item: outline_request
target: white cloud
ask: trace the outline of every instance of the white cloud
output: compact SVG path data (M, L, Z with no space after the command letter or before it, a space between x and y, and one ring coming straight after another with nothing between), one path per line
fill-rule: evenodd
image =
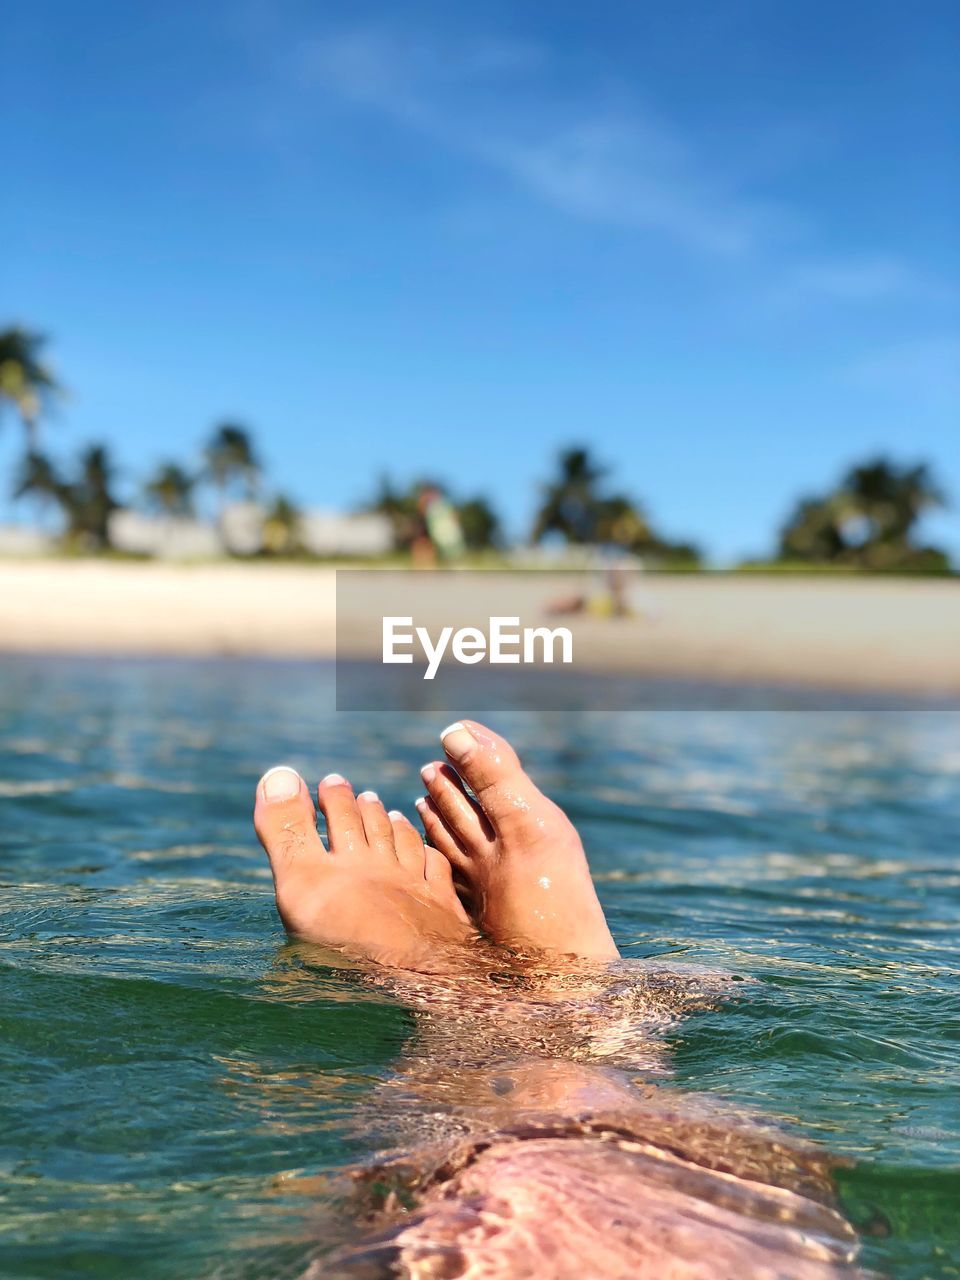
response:
M487 159L532 194L569 215L597 223L662 233L692 248L716 255L741 254L756 244L763 215L739 199L710 186L702 172L683 155L665 161L664 136L652 136L646 127L602 120L527 143L501 139L482 148Z
M301 95L325 94L388 119L456 155L501 175L530 197L566 216L594 224L653 234L710 257L737 260L749 258L770 283L777 305L789 307L824 301L856 305L907 298L933 300L955 296L944 284L930 281L896 256L799 260L796 240L802 216L759 200L714 157L705 155L655 114L621 98L615 107L603 106L599 89L584 101L541 47L503 40L473 40L456 46L380 24L326 32L300 40L292 51L287 36L280 74Z
M328 92L383 114L504 175L528 194L569 216L599 224L659 232L694 249L721 256L741 253L758 244L762 227L773 220L772 213L731 188L661 122L637 110L580 109L571 121L569 102L543 102L538 110L530 107L528 76L545 62L542 52L530 46L481 41L465 52L397 36L380 27L326 35L304 44L296 55L296 79L305 88Z

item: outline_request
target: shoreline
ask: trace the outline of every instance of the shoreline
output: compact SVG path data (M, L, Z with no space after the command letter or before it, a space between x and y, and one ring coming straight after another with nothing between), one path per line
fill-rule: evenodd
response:
M750 685L763 683L957 698L960 694L960 585L955 580L744 574L644 575L640 588L650 607L644 616L616 620L582 616L568 621L576 630L577 670ZM0 562L0 653L189 657L334 658L337 652L336 571L333 567L233 562L211 565L46 560ZM410 607L406 593L417 588L416 619L436 626L451 615L530 611L530 578L493 570L480 574L410 575L393 572L379 578L384 614ZM342 656L360 659L379 657L366 639L341 628ZM551 589L558 589L563 573L551 578Z

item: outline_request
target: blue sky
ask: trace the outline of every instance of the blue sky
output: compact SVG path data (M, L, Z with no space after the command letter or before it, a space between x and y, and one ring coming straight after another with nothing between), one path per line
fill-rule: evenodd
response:
M303 503L336 507L362 501L385 470L400 482L428 472L465 494L486 492L521 534L559 446L588 440L665 533L702 542L720 563L765 548L797 495L824 488L851 460L880 451L933 463L954 498L954 509L929 520L927 532L960 554L960 273L957 146L960 13L952 3L871 0L537 3L165 3L36 0L4 17L5 196L0 206L2 316L50 333L49 354L72 393L46 434L52 450L66 452L96 437L111 440L131 490L158 459L192 455L215 420L241 419L254 429L274 484ZM18 440L10 421L0 433L0 469L7 473Z

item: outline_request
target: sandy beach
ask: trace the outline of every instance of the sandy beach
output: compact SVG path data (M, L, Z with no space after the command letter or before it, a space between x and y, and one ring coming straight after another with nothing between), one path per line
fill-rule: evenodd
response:
M952 580L718 575L649 576L643 581L644 616L612 621L590 617L575 620L579 668L738 682L759 681L960 696L960 585ZM233 563L193 566L87 561L0 562L0 650L10 652L148 655L334 657L337 647L335 570L329 567ZM531 609L530 588L524 574L411 575L377 574L374 598L384 613L409 612L414 597L417 620L438 625L452 614L481 617ZM353 657L378 657L368 638L342 627L341 652ZM540 592L562 590L562 576L552 575Z

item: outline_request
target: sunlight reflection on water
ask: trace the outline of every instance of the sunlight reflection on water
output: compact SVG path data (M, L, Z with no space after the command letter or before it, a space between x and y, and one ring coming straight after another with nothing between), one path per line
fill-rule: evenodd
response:
M267 765L288 760L313 781L333 767L412 815L419 764L436 753L436 730L469 707L428 719L334 714L329 670L306 664L127 662L0 660L0 838L2 842L3 1090L13 1118L0 1138L10 1274L62 1275L65 1266L95 1265L98 1275L295 1274L324 1215L324 1180L341 1164L373 1153L354 1121L363 1100L386 1079L413 1033L410 1014L337 967L313 968L291 988L275 980L288 955L273 912L269 874L248 822L254 782ZM958 716L945 713L725 712L499 715L541 784L562 803L584 835L604 904L625 956L718 966L760 979L747 1000L695 1014L669 1031L671 1069L678 1086L795 1120L803 1132L864 1163L841 1177L845 1205L857 1223L885 1222L884 1235L867 1235L868 1263L906 1277L933 1275L959 1243L954 1216L960 1149L956 1112L960 927Z

